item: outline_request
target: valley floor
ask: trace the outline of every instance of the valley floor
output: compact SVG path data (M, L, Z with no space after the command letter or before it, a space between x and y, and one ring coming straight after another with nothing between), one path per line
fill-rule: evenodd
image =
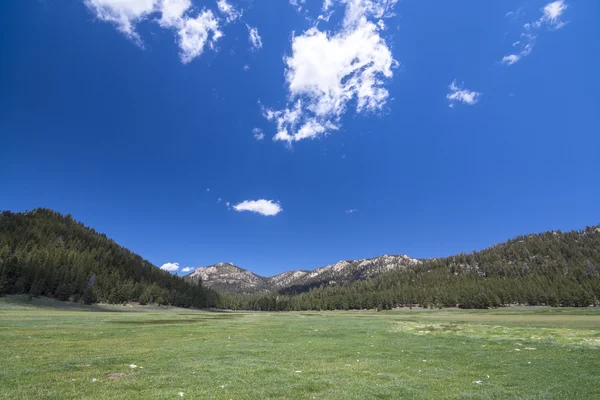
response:
M166 399L173 398L210 399L457 399L600 399L600 309L512 309L481 311L447 310L435 311L256 313L225 313L184 310L155 310L120 312L118 308L106 310L101 308L61 309L43 305L23 305L0 302L0 399Z

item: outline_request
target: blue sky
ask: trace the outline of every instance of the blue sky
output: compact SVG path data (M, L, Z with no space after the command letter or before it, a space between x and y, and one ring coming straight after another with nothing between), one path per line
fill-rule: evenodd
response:
M555 229L578 229L600 223L600 34L598 26L600 7L596 1L426 1L406 0L288 1L111 0L19 0L0 3L0 208L18 212L44 206L69 214L157 265L177 263L181 269L228 261L266 276L292 269L311 269L343 259L367 258L383 254L407 254L413 257L436 257L485 248L519 234Z

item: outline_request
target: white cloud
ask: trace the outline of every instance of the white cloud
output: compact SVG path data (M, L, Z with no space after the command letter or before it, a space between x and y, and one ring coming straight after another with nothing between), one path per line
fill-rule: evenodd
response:
M103 21L112 23L116 25L117 29L140 46L144 44L135 29L136 24L155 11L158 4L158 0L84 0L85 5L96 14L96 17Z
M293 6L299 12L301 12L306 1L307 0L289 0L289 4Z
M258 32L257 28L250 27L249 25L246 25L248 30L249 36L249 41L253 50L255 50L259 49L263 46L261 37Z
M243 68L244 71L247 71L251 68L247 65L244 65Z
M255 139L258 140L263 140L265 135L260 128L254 128L252 131Z
M183 272L189 272L193 270L193 268L191 267L186 267L180 270Z
M514 11L510 11L505 14L506 17L509 17L515 20L525 15L525 12L523 11L523 7L519 7L518 9Z
M348 209L350 210L346 210L347 215L348 214L352 214L358 211L357 209Z
M247 200L233 206L233 209L239 212L246 211L254 212L266 216L275 216L283 210L279 202L275 202L271 200L260 199L258 200Z
M242 16L242 11L238 10L230 4L225 0L218 0L217 3L218 8L220 12L224 14L226 17L226 21L229 23L234 21Z
M222 202L222 198L219 197L217 200L217 203L221 203Z
M183 63L187 63L202 54L206 44L214 50L214 43L223 35L219 28L219 23L212 11L203 9L194 17L187 15L192 9L192 4L190 0L83 0L85 5L101 20L115 24L118 30L122 32L139 46L143 48L143 43L135 28L138 23L156 12L162 15L156 21L162 28L176 30L177 39L180 49L180 58Z
M159 268L162 270L168 271L170 272L174 272L179 270L179 263L173 263L169 262L164 264Z
M394 16L393 8L399 0L342 0L342 2L347 4L344 20L345 25L353 25L357 23L361 20L368 17L372 17L376 19L387 18Z
M561 29L566 24L561 19L561 17L568 7L564 0L559 0L547 4L541 9L542 13L541 18L533 22L524 24L523 28L524 28L526 32L521 33L521 40L513 43L513 47L520 46L520 51L517 53L508 55L503 57L502 62L508 65L513 65L524 57L529 55L533 50L537 36L531 33L534 29L538 29L545 24L554 29Z
M397 65L386 42L379 34L378 26L368 18L380 19L391 15L390 11L397 0L346 0L346 10L342 26L338 32L333 33L321 31L316 27L312 27L300 35L292 38L291 55L283 59L286 65L285 75L289 98L288 106L281 110L263 109L263 115L277 125L277 132L273 139L290 143L304 139L315 138L331 131L339 129L341 118L347 110L347 102L356 99L356 113L374 112L382 109L388 99L388 92L384 85L392 76L392 67Z
M569 6L563 0L559 0L546 4L542 10L543 14L542 18L537 23L546 23L555 28L558 29L564 26L565 24L560 18Z
M184 18L181 23L178 29L179 44L181 51L180 57L183 63L187 63L201 55L207 43L214 50L214 43L223 35L219 28L218 21L211 10L204 10L195 18Z
M170 28L178 24L183 17L184 13L191 7L191 0L163 0L160 6L160 11L162 15L159 23L162 27L166 28Z
M521 57L520 55L512 54L511 55L505 56L503 58L502 62L507 64L511 65L519 61Z
M466 89L462 89L458 87L455 79L449 86L450 91L446 97L450 103L450 107L454 107L455 103L460 102L470 105L473 105L477 103L482 93L477 92Z
M533 50L535 42L535 36L524 34L526 38L525 44L521 45L521 51L517 54L511 54L503 57L502 62L509 65L515 64L517 62L522 58L530 54ZM513 47L517 46L522 43L520 41L513 43Z

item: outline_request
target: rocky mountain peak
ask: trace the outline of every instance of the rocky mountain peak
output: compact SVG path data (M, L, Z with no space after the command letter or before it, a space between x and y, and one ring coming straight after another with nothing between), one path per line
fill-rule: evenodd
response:
M385 255L374 258L355 260L341 260L336 263L312 270L293 270L269 277L263 277L241 268L229 262L222 262L211 266L199 268L185 278L194 281L201 280L203 284L220 291L242 293L255 293L291 289L295 287L317 287L323 284L327 285L356 280L372 278L382 273L395 269L404 269L418 266L422 261L410 257L406 255Z

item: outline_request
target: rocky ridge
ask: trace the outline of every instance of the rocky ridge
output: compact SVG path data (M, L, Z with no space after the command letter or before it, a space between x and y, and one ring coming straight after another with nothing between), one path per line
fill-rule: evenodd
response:
M398 269L406 269L419 265L423 261L404 255L384 255L375 258L356 260L342 260L336 263L312 270L293 270L269 277L263 277L228 262L198 268L184 279L197 282L201 280L202 284L218 291L234 293L258 293L272 291L280 291L319 286L323 284L334 284L357 280L369 279L391 270Z

